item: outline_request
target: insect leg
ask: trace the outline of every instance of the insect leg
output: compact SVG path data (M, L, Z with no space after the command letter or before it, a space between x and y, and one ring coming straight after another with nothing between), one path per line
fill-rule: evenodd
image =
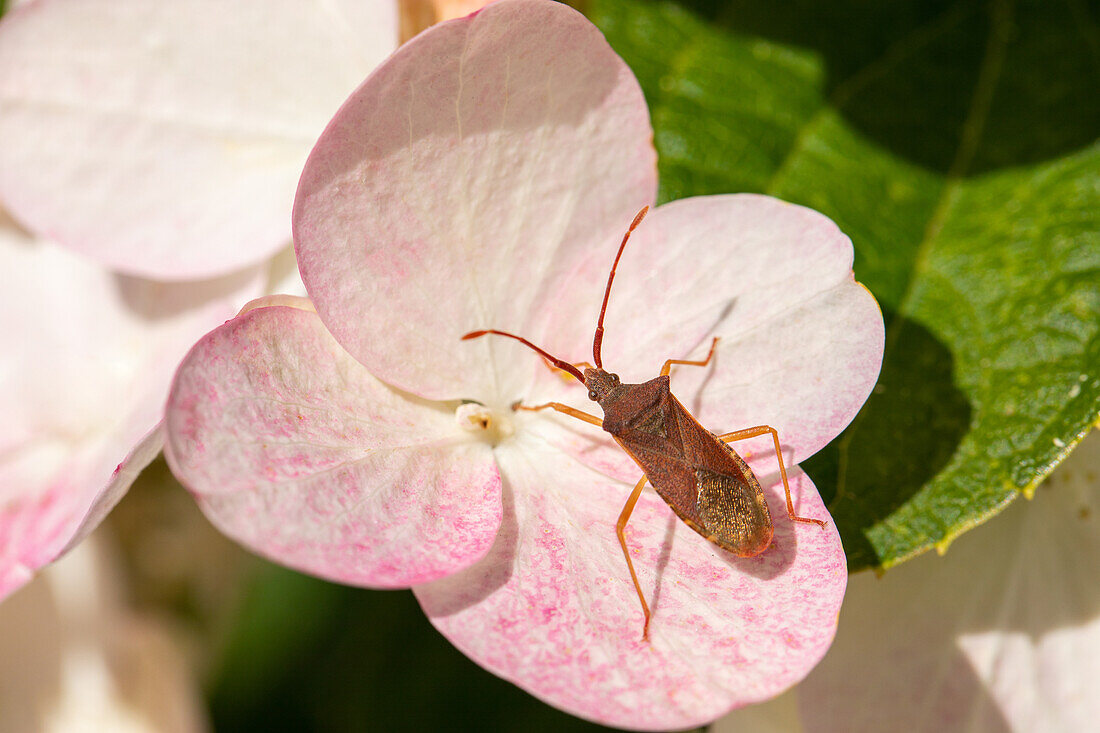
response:
M758 436L768 433L772 435L775 447L786 498L788 516L792 521L804 523L813 523L825 528L826 524L823 520L796 516L794 512L788 481L777 432L774 428L766 425L736 431L717 436L725 443Z
M714 337L709 351L707 357L703 360L696 361L686 360L677 360L671 359L666 361L660 373L661 376L667 376L670 372L671 366L674 364L682 365L705 366L709 363L713 355L716 345L719 340L719 337Z
M600 418L564 404L556 402L551 402L535 406L525 406L518 403L512 406L514 410L538 411L543 409L550 408L562 413L590 423L602 428L602 419Z
M648 630L650 619L650 611L637 577L626 542L624 533L627 522L639 498L647 479L644 474L632 491L621 513L616 526L616 532L625 556L629 571L644 612L643 641L648 641Z

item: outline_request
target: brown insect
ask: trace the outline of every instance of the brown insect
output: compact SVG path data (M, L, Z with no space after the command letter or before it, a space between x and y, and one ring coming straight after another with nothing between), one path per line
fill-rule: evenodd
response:
M604 428L645 472L629 496L615 527L644 615L643 640L648 640L650 611L631 561L624 530L647 479L685 524L721 548L741 557L754 557L769 548L774 532L771 516L759 482L745 461L726 443L771 433L786 495L787 514L791 521L826 526L823 520L795 516L777 432L767 424L718 435L708 432L670 392L669 375L672 364L704 366L711 361L718 339L713 339L708 356L700 361L667 359L658 377L640 384L621 384L619 376L603 369L601 352L604 318L617 266L632 232L648 212L647 206L638 213L625 234L611 269L593 341L593 366L583 362L574 365L557 358L520 336L497 330L479 330L463 335L464 341L491 333L515 339L537 352L557 368L575 377L589 389L588 397L602 406L603 419L555 401L537 406L515 405L515 409L536 411L549 408ZM586 366L583 375L577 366Z

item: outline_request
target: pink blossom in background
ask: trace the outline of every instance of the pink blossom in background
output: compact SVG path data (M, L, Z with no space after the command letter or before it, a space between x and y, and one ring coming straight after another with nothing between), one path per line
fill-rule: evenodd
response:
M308 151L339 103L396 44L395 4L379 0L318 4L284 0L178 0L31 0L11 9L0 20L0 202L16 220L0 214L0 257L8 274L0 316L11 345L0 359L0 600L96 527L162 445L160 419L172 372L197 338L234 314L246 301L268 292L303 292L289 244L292 193Z
M539 0L504 0L473 16L433 27L398 50L348 99L314 148L299 185L294 221L298 261L311 301L264 303L203 337L180 366L166 412L166 456L214 525L263 556L329 579L372 587L412 587L433 625L479 664L564 710L606 724L642 729L685 728L709 722L732 708L772 697L804 677L829 647L847 579L837 530L787 522L774 454L765 440L738 445L763 482L776 523L775 545L756 559L731 558L681 523L655 494L643 493L627 533L641 581L654 609L650 643L641 642L642 614L615 535L614 524L639 471L603 431L558 414L513 412L511 404L560 400L590 411L584 388L564 381L521 345L500 340L459 341L464 332L489 326L518 332L570 361L589 358L592 330L614 248L639 207L655 202L656 168L647 108L635 78L591 24L565 5ZM883 346L883 321L873 298L853 280L851 242L818 213L758 195L684 199L652 210L622 261L607 320L604 361L630 383L653 377L665 359L702 355L712 336L722 337L711 367L673 371L673 390L716 433L764 423L776 426L792 463L824 446L852 419L877 377ZM809 478L792 466L792 492L800 515L829 518Z
M943 557L930 553L888 571L881 579L868 572L852 576L836 642L820 665L796 689L784 711L788 724L792 707L799 723L783 730L815 732L887 730L903 719L906 729L917 733L945 731L1080 731L1092 729L1100 711L1094 683L1100 673L1100 587L1095 580L1100 562L1100 485L1100 434L1092 434L1040 485L1032 501L1020 498L984 525L955 540ZM739 711L713 726L716 733L735 733L750 724Z

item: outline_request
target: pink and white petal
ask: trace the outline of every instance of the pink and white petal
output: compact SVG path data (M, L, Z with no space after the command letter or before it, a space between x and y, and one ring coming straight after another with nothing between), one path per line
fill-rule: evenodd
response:
M1038 490L1033 501L1018 499L995 518L957 539L942 558L930 553L890 570L881 579L867 572L853 575L835 646L798 690L803 723L807 731L877 731L890 729L903 719L907 731L1073 731L1094 729L1100 716L1100 698L1095 693L1095 682L1100 674L1100 586L1096 581L1100 558L1100 485L1100 433L1089 435Z
M745 194L690 198L672 202L653 210L636 230L619 266L606 320L604 364L630 383L655 377L666 358L705 359L712 335L721 338L709 367L678 366L672 372L672 390L706 427L717 433L766 424L777 428L789 464L806 459L834 438L856 415L877 379L883 354L884 328L881 312L870 293L852 279L852 243L828 218L812 210L765 196ZM583 267L555 313L545 341L561 353L582 354L589 343L614 250L610 250L602 274ZM554 398L544 392L555 380L542 377L531 401L561 398L560 385ZM768 438L741 445L751 452L775 452ZM589 410L584 390L572 389L568 401ZM575 455L590 446L574 441L565 448Z
M700 371L692 375L687 367L676 378L676 390L686 404L691 403L697 417L719 433L765 423L777 429L786 459L792 463L802 461L821 449L848 425L865 402L877 380L882 361L884 334L882 315L873 296L862 285L849 280L793 308L789 312L746 333L731 335L715 352L716 368L712 376ZM717 367L722 358L735 367L722 370ZM756 450L772 450L770 440Z
M290 243L289 212L297 179L310 147L342 100L396 45L396 12L390 0L339 0L323 3L288 0L176 0L52 0L13 9L0 26L0 198L26 227L124 272L164 279L211 277L258 262Z
M641 640L643 616L615 534L615 523L632 485L617 482L555 451L538 429L524 430L496 450L504 482L505 514L498 540L483 561L461 572L413 590L432 623L460 649L479 664L559 708L606 725L640 729L686 728L709 722L735 707L770 698L800 680L824 654L833 636L846 581L845 559L836 527L796 526L787 520L781 490L769 479L766 490L776 524L774 545L762 555L748 559L729 556L681 523L655 494L644 492L628 525L627 536L641 584L653 609L649 644ZM810 480L796 468L791 483L804 511L812 516L828 516Z
M680 255L653 265L679 285L660 290L655 312L675 311L682 300L695 300L691 314L669 330L682 331L697 343L693 353L703 358L711 335L721 337L712 370L682 367L675 372L676 392L704 423L719 432L768 423L779 431L788 460L800 462L828 443L853 419L878 379L884 346L884 326L881 312L873 296L853 278L851 241L828 218L812 210L765 196L738 195L682 200L660 208L646 237L655 242L674 241ZM647 271L624 265L623 272L636 282ZM624 345L634 344L628 332ZM710 294L699 302L698 293ZM696 258L696 267L685 266Z
M262 308L281 306L298 309L315 313L315 309L309 299L301 296L282 294L271 294L257 298L245 304L241 309L237 315L240 316L250 311Z
M247 311L202 339L180 366L166 410L166 456L175 475L191 490L208 518L224 533L257 552L285 565L340 582L379 587L400 587L431 580L477 562L491 546L501 520L500 480L489 444L476 435L460 430L453 405L426 402L395 391L378 381L336 343L313 311L276 305Z
M35 241L10 225L0 227L0 267L15 275L0 296L0 329L14 346L0 355L0 466L0 579L0 597L55 558L96 525L130 485L136 474L159 450L158 424L171 376L180 358L199 335L235 312L243 302L258 294L262 283L258 270L208 282L171 285L122 277L106 271L55 246Z
M381 379L429 398L471 398L500 407L517 399L538 363L527 351L522 370L513 367L524 347L494 339L464 344L458 337L476 328L501 328L529 334L537 330L564 281L594 247L619 236L624 222L656 195L656 168L648 112L637 80L595 27L572 8L543 0L502 0L469 17L432 27L398 50L349 99L317 143L303 174L295 205L294 231L300 270L320 315L340 343Z
M68 552L81 542L97 528L125 495L142 470L150 464L160 453L164 446L163 425L159 423L141 439L115 468L110 479L104 488L95 498L62 553ZM103 459L109 460L109 456L104 456Z

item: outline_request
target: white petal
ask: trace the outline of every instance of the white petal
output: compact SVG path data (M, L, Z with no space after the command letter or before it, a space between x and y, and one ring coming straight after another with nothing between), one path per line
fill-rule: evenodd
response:
M741 559L724 552L679 521L664 502L652 492L643 493L625 531L640 582L653 611L649 642L642 642L643 615L614 527L632 484L613 481L551 448L546 433L559 428L544 423L519 429L514 440L496 449L505 485L505 513L496 543L482 561L449 577L413 589L433 624L466 654L486 668L566 711L609 725L656 730L704 724L732 708L774 696L802 678L828 648L847 577L837 528L792 523L787 517L778 476L762 477L775 528L774 543L759 556ZM803 514L828 517L810 480L797 469L791 472L792 490Z
M807 731L879 731L893 728L902 720L907 731L1081 731L1094 729L1100 713L1096 682L1100 677L1100 490L1100 433L1087 438L1029 501L1020 498L993 519L956 540L943 558L929 553L890 570L880 579L866 572L852 577L835 644L822 663L798 689L802 715Z
M253 308L202 338L180 365L166 409L166 456L175 475L196 495L202 509L218 528L248 547L284 564L338 581L380 587L404 587L452 573L480 559L492 544L500 523L500 481L488 442L456 425L454 406L423 402L382 385L336 343L304 300L291 305ZM283 295L260 300L260 304L287 301Z
M483 328L511 329L531 337L558 297L561 281L656 194L656 169L648 111L636 79L595 27L570 7L540 0L516 0L491 4L476 15L434 26L401 48L352 95L319 140L304 170L295 205L294 234L301 272L320 316L337 340L378 378L424 397L439 399L467 398L502 406L518 398L538 363L521 345L494 340L460 342L463 333Z
M0 228L0 267L15 275L0 296L0 331L11 346L0 353L0 516L0 598L93 527L126 490L136 474L160 449L158 425L171 376L180 358L197 337L232 314L263 287L262 272L255 270L218 280L184 284L165 284L114 275L53 245L35 241L10 226Z
M309 149L343 99L396 45L395 4L386 0L171 0L52 0L15 9L0 22L0 198L27 227L122 271L165 279L209 277L261 261L290 242L290 211L295 185Z
M0 720L0 730L16 732L63 733L199 733L207 728L197 685L182 652L160 623L134 615L122 606L119 579L94 539L45 572L42 576L0 607Z

